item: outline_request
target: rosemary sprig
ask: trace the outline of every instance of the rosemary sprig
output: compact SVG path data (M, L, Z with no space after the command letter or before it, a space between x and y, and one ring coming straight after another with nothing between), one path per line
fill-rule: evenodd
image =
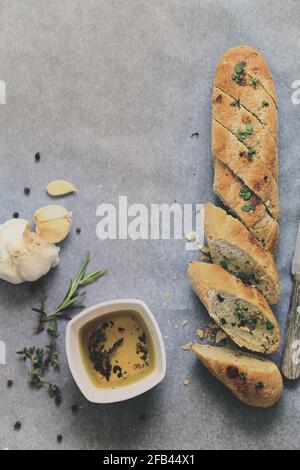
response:
M81 288L93 283L105 274L105 271L101 270L96 271L87 275L86 274L86 270L88 265L90 261L90 256L91 255L87 254L74 280L71 280L69 288L64 298L60 304L48 315L42 305L41 308L33 308L32 310L39 314L39 324L37 330L38 331L40 323L43 325L47 322L51 321L60 317L61 318L68 319L66 317L67 313L69 314L71 310L77 310L85 307L77 302L81 301L84 297L87 292L80 292Z
M49 342L44 348L38 348L34 346L18 351L17 354L22 357L24 361L30 360L31 368L28 373L30 383L34 388L39 389L47 387L50 397L54 399L58 405L61 401L61 391L58 385L51 381L45 380L45 374L52 368L53 371L58 371L60 367L59 355L57 351L56 342L58 336L58 319L64 320L69 319L69 314L77 310L85 307L79 303L84 297L87 292L81 292L82 288L91 284L97 280L106 273L101 269L87 275L86 272L91 256L87 254L74 280L71 280L67 293L61 303L52 312L48 314L45 309L45 305L46 297L44 292L42 292L41 307L31 309L39 315L38 325L35 331L38 334L44 331L46 324L48 324L47 331Z

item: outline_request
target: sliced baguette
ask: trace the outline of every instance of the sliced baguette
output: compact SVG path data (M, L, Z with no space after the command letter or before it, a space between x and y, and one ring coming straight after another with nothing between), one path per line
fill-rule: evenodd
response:
M188 271L189 276L193 289L208 311L210 315L214 320L236 344L255 352L270 354L278 350L280 339L280 329L277 321L274 315L266 301L260 292L255 288L247 286L238 279L216 264L211 264L200 262L191 262Z
M229 167L235 175L237 175L251 191L261 199L274 219L278 220L280 216L278 189L277 183L269 169L257 159L247 157L248 148L241 142L228 130L214 120L212 122L212 150L213 156Z
M244 403L254 407L267 408L273 406L281 397L283 390L283 383L281 375L277 366L272 362L253 355L243 353L228 347L217 347L195 344L192 348L195 353L204 366L235 395L240 400Z
M226 52L217 66L214 85L222 90L233 98L240 101L240 104L258 119L264 126L268 127L277 144L278 133L277 98L274 83L268 66L259 52L253 47L242 45L233 48ZM244 65L245 72L241 75L242 81L233 80L236 74L235 66L240 63Z
M241 279L243 281L258 288L270 304L274 304L278 301L280 293L279 281L279 277L274 259L271 253L261 247L257 241L240 221L227 214L224 210L209 203L205 205L204 216L204 227L211 256L213 261Z
M266 209L265 205L252 193L251 199L245 201L241 195L241 190L248 198L247 193L251 191L243 183L239 178L235 176L229 168L217 159L215 161L214 191L221 201L225 205L231 210L233 214L237 216L249 230L251 233L265 249L271 252L275 250L279 234L279 225L270 215ZM255 209L248 212L243 210L246 204L252 204Z
M253 152L253 158L258 159L271 171L275 179L278 180L278 151L276 143L270 131L260 123L256 117L255 117L244 108L240 106L238 102L234 100L220 89L214 87L212 100L213 110L213 118L231 132L246 145L249 150ZM240 134L240 130L246 130L247 124L252 124L253 128L253 132L246 137Z

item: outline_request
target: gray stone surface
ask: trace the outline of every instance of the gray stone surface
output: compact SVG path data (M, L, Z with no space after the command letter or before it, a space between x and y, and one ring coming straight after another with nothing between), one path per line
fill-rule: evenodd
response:
M74 232L62 246L61 266L42 281L49 295L49 308L60 299L87 249L92 253L91 267L105 267L108 275L89 289L86 304L117 298L138 297L151 304L166 340L168 370L166 380L154 390L129 402L99 407L88 404L75 385L65 361L63 324L59 341L63 364L57 379L64 391L64 402L58 410L43 391L36 393L28 388L23 366L14 355L23 346L44 341L33 336L34 316L30 309L39 302L39 286L12 286L0 282L0 339L7 343L7 366L0 366L0 447L12 449L56 449L56 434L64 435L63 449L249 449L300 448L300 384L286 384L284 398L275 408L264 411L249 409L238 402L202 368L191 353L180 350L184 343L195 338L195 330L208 324L208 316L191 291L186 276L187 262L198 254L184 251L184 241L99 241L96 236L96 207L103 202L116 203L119 195L127 195L130 203L186 203L212 201L212 165L210 157L210 97L215 65L227 48L240 43L249 43L259 48L269 62L279 94L280 134L280 167L282 218L282 235L277 257L283 286L281 300L276 309L284 332L291 288L290 267L299 209L299 126L300 106L292 105L292 81L300 79L299 46L300 1L140 0L26 0L2 0L0 20L0 77L7 85L7 105L0 105L0 153L1 221L5 221L16 211L28 219L35 209L50 202L43 189L51 178L68 178L78 186L79 194L61 201L74 212L75 225L83 227L80 237ZM70 406L75 403L84 406L78 415L71 415ZM19 433L12 430L15 420L21 420L24 426ZM11 391L6 388L7 379L13 379L15 384ZM24 185L33 190L28 198L23 195ZM35 164L34 153L41 152L41 163ZM190 379L189 387L181 384L186 377ZM180 325L183 319L190 321L184 328ZM191 138L192 132L199 132L199 138ZM273 357L280 364L281 353ZM172 292L170 299L165 298L165 292Z

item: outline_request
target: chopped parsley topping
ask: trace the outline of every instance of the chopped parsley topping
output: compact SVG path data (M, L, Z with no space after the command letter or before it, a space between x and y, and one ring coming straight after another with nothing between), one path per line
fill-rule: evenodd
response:
M267 321L266 325L266 329L270 331L274 329L275 327L275 326L271 321Z
M265 107L269 107L269 103L266 101L262 101L261 107L262 105L263 109Z
M247 376L247 374L242 372L239 374L239 376L241 380L246 380Z
M228 261L225 259L223 259L220 263L221 267L226 270L228 270Z
M240 209L244 212L247 213L248 213L255 210L256 209L256 205L252 204L247 204L245 205Z
M241 187L239 196L245 201L249 201L252 198L253 194L251 191L244 187Z
M245 69L246 63L244 62L239 62L235 65L234 72L235 72L232 76L232 80L238 84L238 85L242 86L246 85L246 78L245 80L246 73Z
M258 382L255 386L256 390L258 391L264 389L264 383L260 381L261 382Z
M253 133L253 127L252 123L248 123L246 126L246 130L241 129L243 128L238 128L237 131L237 135L239 139L244 140L248 137Z
M255 89L256 87L260 82L259 79L258 79L254 77L250 77L251 81L251 84Z
M229 104L231 105L229 106L236 107L240 108L240 100L238 99L233 101Z
M227 323L226 319L222 317L220 320L221 325L226 325Z

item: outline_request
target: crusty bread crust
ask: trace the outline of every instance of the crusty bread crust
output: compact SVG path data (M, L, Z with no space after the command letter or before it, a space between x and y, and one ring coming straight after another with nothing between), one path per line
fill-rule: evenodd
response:
M214 85L235 99L239 99L242 105L251 113L258 118L261 123L269 129L277 143L278 137L277 95L270 71L267 64L259 52L255 48L245 45L241 45L233 48L226 52L217 66ZM245 79L241 85L232 79L235 72L235 67L237 63L245 63ZM252 79L258 80L254 86ZM269 103L265 107L263 103Z
M245 203L240 196L241 189L244 185L240 179L234 175L230 169L216 158L215 163L214 191L221 200L244 224L263 247L270 252L274 252L279 236L279 225L270 215L267 211L265 205L255 196L247 202L251 203L255 203L255 211L244 212L242 209Z
M212 151L214 158L218 159L226 165L263 201L271 215L277 220L280 218L280 213L278 191L277 183L269 169L257 159L252 159L247 157L248 148L241 142L228 130L214 120L212 122Z
M279 277L274 259L271 253L261 247L253 236L240 221L227 214L223 209L217 207L210 203L205 205L204 218L204 227L209 246L213 245L215 240L223 240L243 251L259 265L264 276L269 278L273 288L270 294L264 293L269 303L274 304L278 301L280 293L279 281Z
M271 353L278 350L280 339L280 327L273 313L263 295L254 287L247 286L241 281L216 264L211 264L193 261L189 264L188 273L193 289L212 317L233 341L241 347L245 347L256 352L266 352ZM221 291L229 294L241 300L249 303L261 313L266 321L270 321L274 326L272 333L275 339L273 347L267 351L263 348L257 349L253 340L253 348L251 343L247 343L242 342L235 336L233 331L225 325L219 323L211 307L209 294L212 289Z
M272 135L268 129L260 123L258 119L240 105L237 105L231 97L218 88L214 87L213 91L212 102L213 118L222 125L239 138L238 129L245 129L247 124L253 124L253 133L248 136L243 142L249 149L255 149L255 154L253 158L258 159L270 170L276 180L278 180L278 151L276 143Z
M273 362L259 358L249 354L242 353L234 349L227 347L217 347L195 344L192 348L195 353L204 366L235 395L240 400L244 403L250 406L262 408L267 408L273 406L281 397L283 390L283 383L281 375L278 368Z

